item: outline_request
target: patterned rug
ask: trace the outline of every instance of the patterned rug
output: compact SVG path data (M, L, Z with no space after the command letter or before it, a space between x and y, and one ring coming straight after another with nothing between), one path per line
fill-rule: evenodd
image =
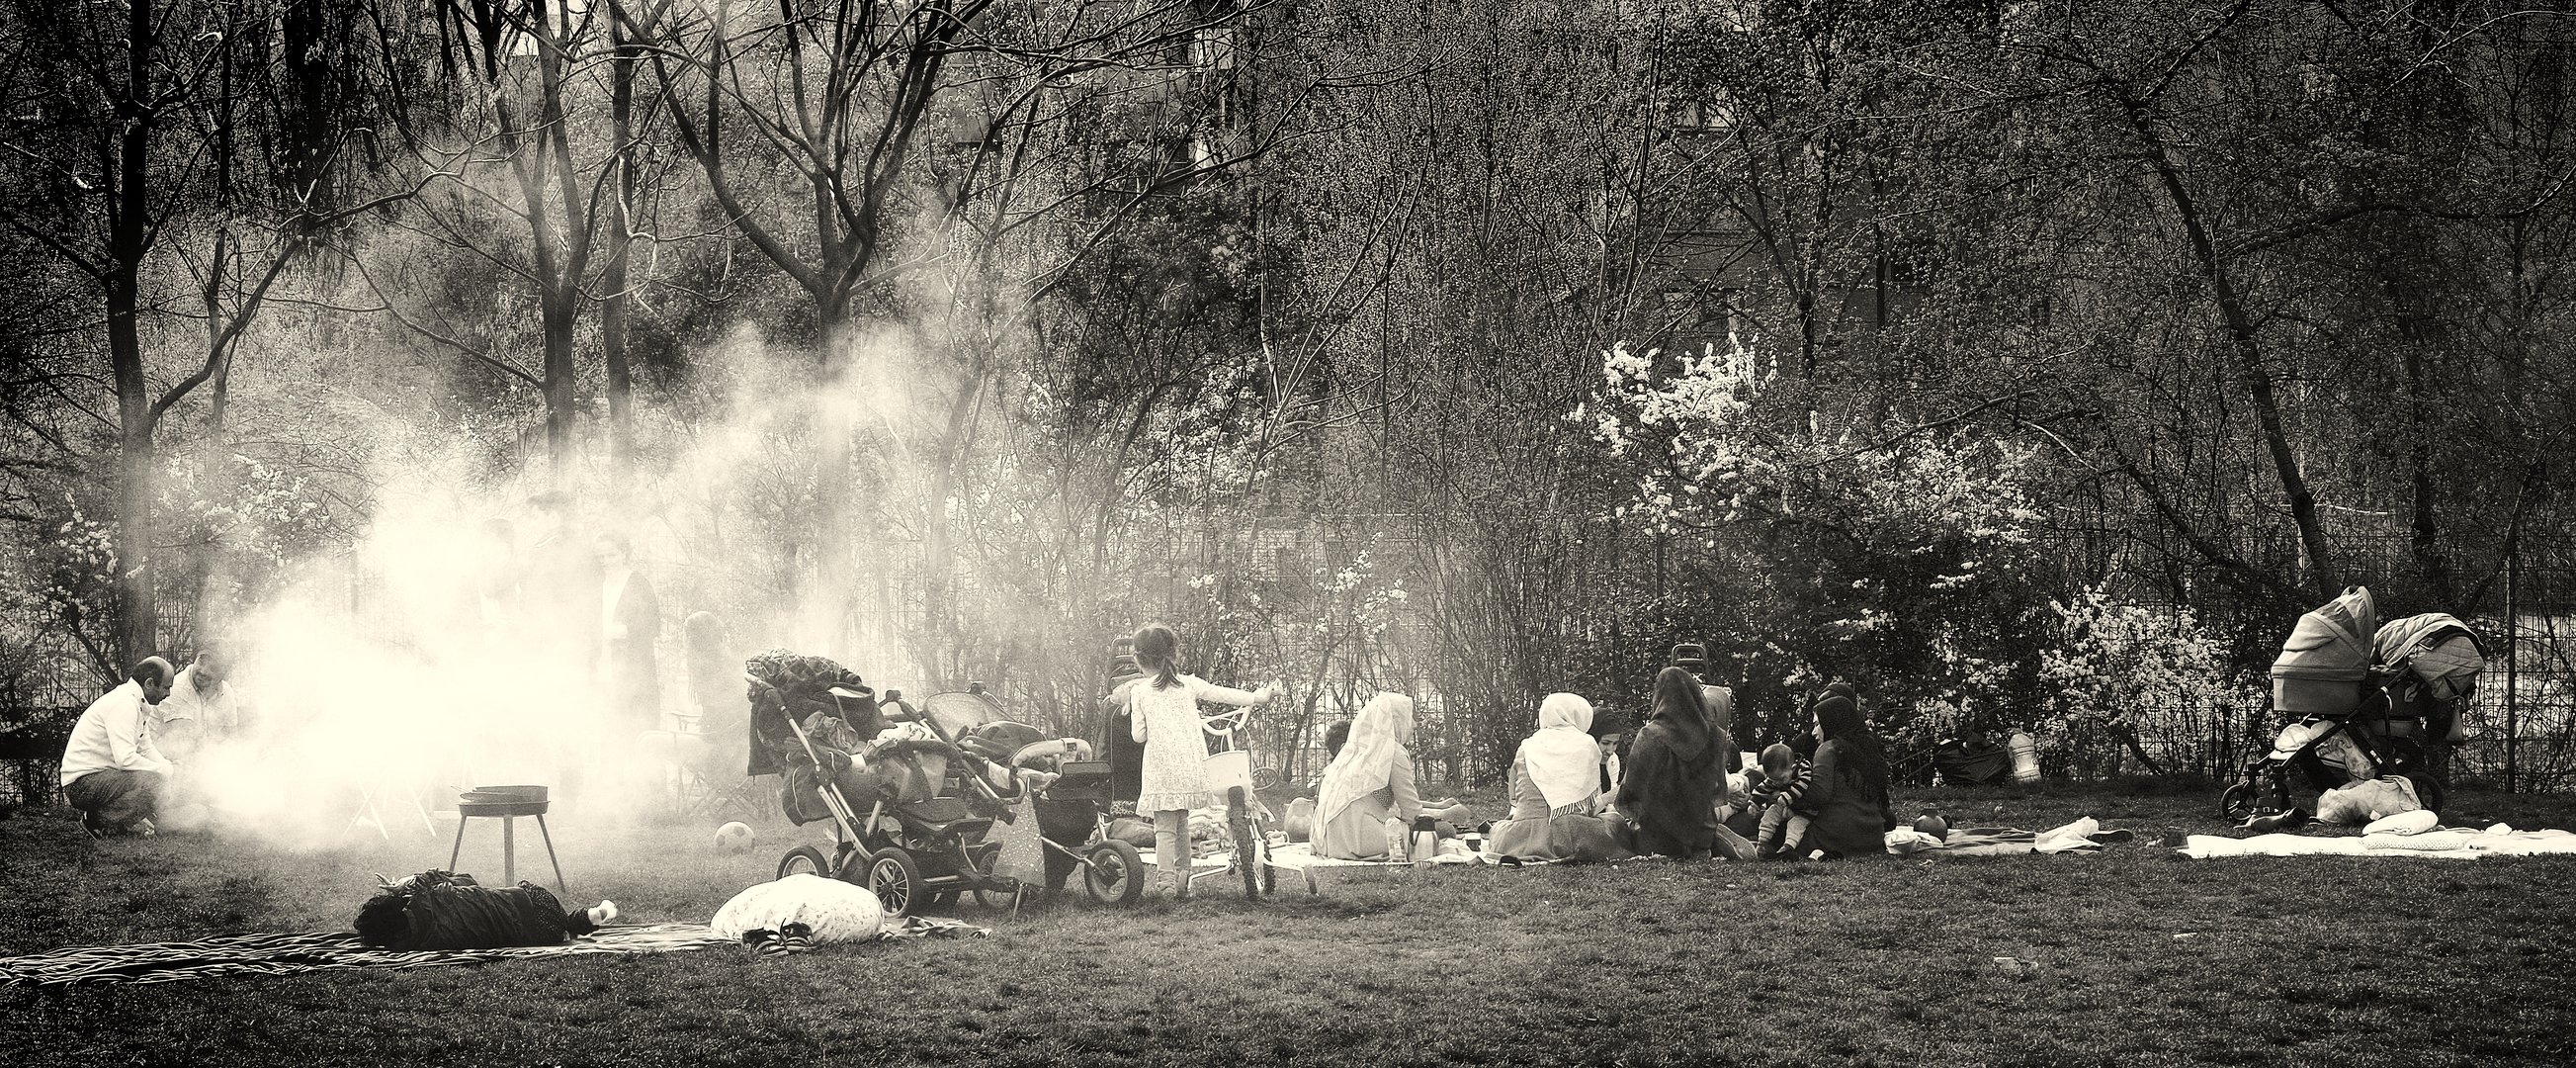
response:
M192 942L73 948L0 959L0 981L46 986L76 983L152 983L232 975L284 975L330 969L394 969L477 964L514 959L599 954L667 953L740 945L700 924L614 925L559 945L459 951L396 951L365 947L350 933L251 934L218 937ZM878 940L930 937L971 937L988 935L990 930L945 917L912 917L881 930Z

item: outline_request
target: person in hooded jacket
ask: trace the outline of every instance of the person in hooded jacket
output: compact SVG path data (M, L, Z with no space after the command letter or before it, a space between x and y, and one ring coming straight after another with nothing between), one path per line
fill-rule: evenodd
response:
M1617 810L1635 826L1635 847L1639 853L1697 859L1712 856L1716 847L1717 807L1724 784L1723 754L1733 749L1733 741L1709 722L1698 678L1682 666L1665 667L1655 680L1650 718L1634 735L1615 802Z
M1793 856L1807 856L1820 851L1828 858L1885 855L1885 833L1897 826L1888 794L1888 771L1882 742L1869 728L1859 709L1855 690L1837 682L1814 695L1808 705L1815 721L1816 750L1811 784L1793 808L1811 820L1803 843L1792 851Z

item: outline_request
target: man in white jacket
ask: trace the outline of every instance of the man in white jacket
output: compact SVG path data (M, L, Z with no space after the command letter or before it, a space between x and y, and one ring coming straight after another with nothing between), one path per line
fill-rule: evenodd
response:
M176 673L169 661L153 656L133 666L128 680L97 700L82 713L73 729L60 766L60 783L71 804L83 813L85 827L97 834L128 832L148 835L154 832L152 820L173 764L159 752L150 735L150 707L169 695Z

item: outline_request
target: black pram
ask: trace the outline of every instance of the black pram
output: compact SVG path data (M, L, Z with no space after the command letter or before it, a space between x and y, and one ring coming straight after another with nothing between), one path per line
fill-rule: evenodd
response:
M1088 751L1081 741L1042 739L1034 728L1005 721L993 699L981 693L936 693L916 708L889 690L881 704L859 677L829 660L774 651L747 661L755 747L768 754L767 766L787 775L781 806L798 823L829 819L835 832L832 852L801 845L781 857L779 877L808 872L869 887L891 915L907 915L918 906L944 906L969 890L985 903L1017 903L1040 887L997 872L1003 842L987 838L996 822L1016 822L1028 783L1044 783L1051 775L1017 771L1061 754L1048 747L1059 742ZM1054 841L1041 813L1039 851L1071 855L1084 870L1087 890L1108 899L1133 901L1138 868L1131 848L1124 854ZM853 754L863 754L867 770L854 772Z
M2412 616L2378 625L2375 602L2367 587L2351 587L2333 601L2302 617L2273 665L2274 710L2298 717L2283 727L2270 750L2247 765L2242 780L2228 787L2219 801L2220 815L2233 820L2251 820L2291 809L2289 774L2294 770L2320 791L2371 778L2402 778L2424 809L2440 812L2447 792L2446 774L2434 754L2461 739L2459 715L2473 695L2484 661L2482 639L2455 617L2438 614Z

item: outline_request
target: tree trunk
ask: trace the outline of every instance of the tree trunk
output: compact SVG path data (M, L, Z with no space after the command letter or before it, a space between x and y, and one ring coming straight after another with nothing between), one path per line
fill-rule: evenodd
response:
M2252 397L2265 447L2286 497L2316 591L2329 598L2340 589L2340 578L2316 502L2288 436L2273 381L2264 365L2258 330L2237 289L2228 259L2219 253L2197 201L2190 192L2144 102L2124 95L2120 101L2187 235L2235 357L2236 373Z
M857 537L851 500L853 413L849 404L841 400L856 344L847 295L830 295L818 301L819 375L821 386L814 394L817 406L815 432L817 504L814 549L818 587L806 604L812 640L829 656L846 661L854 652L853 613L855 598L854 545Z
M129 0L127 81L116 107L122 125L116 150L118 169L110 219L110 269L104 280L110 361L119 410L118 528L116 550L119 600L117 653L121 667L153 654L157 647L157 606L154 595L152 549L155 539L154 418L139 331L139 277L151 243L148 159L157 123L151 107L154 17L152 0Z
M622 22L614 18L608 20L614 54L611 63L611 110L614 150L615 188L610 207L610 231L604 282L607 294L602 314L602 333L610 426L610 484L613 492L624 495L633 457L632 377L628 358L629 292L629 251L632 229L629 213L635 192L632 116L634 68L642 52L625 39Z
M491 83L502 142L524 199L543 342L542 382L547 414L546 437L550 479L557 488L566 484L574 471L574 425L577 417L575 337L583 295L580 286L586 263L586 219L573 188L561 88L561 44L540 3L535 84L537 119L529 135L523 132L511 96L518 88L507 74ZM550 194L560 195L561 205L549 201Z
M546 436L550 475L554 485L563 486L573 474L574 462L573 435L576 412L574 349L578 293L554 292L547 295L541 317L543 325L543 376L546 405Z

